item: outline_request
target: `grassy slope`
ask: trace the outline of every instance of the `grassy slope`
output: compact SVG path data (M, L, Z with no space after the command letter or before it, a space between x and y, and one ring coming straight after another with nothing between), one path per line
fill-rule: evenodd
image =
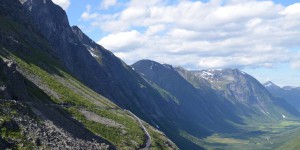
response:
M20 32L26 31L26 28L8 19L1 17L1 21L0 25L2 33L9 35L11 34L16 35L15 39L30 50L30 54L25 54L17 49L4 48L1 45L1 59L12 59L18 64L20 72L26 77L35 77L29 80L37 85L40 89L37 89L28 87L31 96L35 98L37 101L45 103L55 103L57 104L66 103L71 106L64 110L86 126L87 129L111 142L119 148L122 149L135 149L140 147L146 141L145 136L138 122L123 111L114 104L105 98L86 87L78 81L64 69L57 60L53 58L46 52L51 50L46 41L43 40L34 34L29 35L31 40L36 42L31 43L19 36ZM125 126L125 132L122 133L121 129L92 121L87 119L77 110L82 109L93 112L99 116L111 119ZM164 136L155 138L155 141L163 142L166 138ZM159 145L163 148L167 148L166 145ZM158 144L153 143L154 149ZM42 88L44 93L39 92ZM43 50L37 49L38 48L43 48Z
M278 148L278 150L299 150L300 148L300 137L297 138L289 142Z

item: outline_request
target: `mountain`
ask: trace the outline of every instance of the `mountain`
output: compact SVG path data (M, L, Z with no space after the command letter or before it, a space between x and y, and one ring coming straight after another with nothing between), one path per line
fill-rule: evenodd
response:
M131 66L148 80L154 83L171 94L178 99L180 103L184 106L185 103L191 103L186 105L191 112L196 105L198 108L205 107L197 111L201 114L211 114L206 116L200 116L200 118L204 118L204 120L212 120L212 122L223 120L215 116L223 116L220 118L225 118L235 122L239 123L239 118L250 118L256 120L264 121L268 120L270 121L281 120L287 117L299 116L299 112L289 105L285 100L274 97L254 78L244 72L234 69L216 69L196 71L188 71L181 67L172 68L172 66L164 64L164 65L148 60L141 60ZM214 129L213 126L206 122L211 129ZM227 117L217 113L220 112L227 115ZM205 112L205 108L209 108L209 111ZM228 110L224 110L224 108L228 108ZM196 112L192 112L193 115Z
M153 84L169 94L176 98L177 102L180 106L180 111L187 113L187 117L192 118L199 125L196 129L200 129L204 127L207 129L215 131L231 131L234 129L223 119L228 119L234 122L240 122L240 118L236 116L234 111L230 108L234 107L230 103L226 103L226 101L222 101L222 98L217 96L210 88L199 90L192 85L179 74L176 69L170 65L164 64L163 65L153 61L149 60L142 60L133 64L132 67L142 75L149 82ZM194 124L196 125L196 123L190 123L189 127Z
M189 71L181 67L176 67L166 64L161 64L157 62L149 60L142 60L133 64L132 67L144 77L148 82L161 91L176 98L176 100L180 106L179 110L186 113L188 118L193 118L194 122L188 122L190 128L200 129L203 130L201 135L194 132L186 132L181 135L195 142L202 138L203 132L205 129L209 129L213 133L229 134L230 133L246 133L247 131L238 127L241 126L261 123L262 124L266 123L275 124L283 121L288 118L293 119L299 117L299 112L282 99L274 97L253 77L237 69L222 69L194 71Z
M0 101L0 126L1 130L0 149L10 148L31 149L134 149L153 147L153 149L177 149L176 145L161 132L135 116L129 110L137 114L142 118L159 118L164 115L162 105L170 104L164 98L128 66L110 52L95 43L86 36L76 27L70 27L66 14L60 7L54 4L49 0L1 0L0 5L0 47L1 64Z
M267 87L268 91L269 89L276 90L282 89L281 88L272 82L270 81L269 81L263 84L266 89Z
M298 87L294 87L288 86L282 87L282 88L276 85L270 81L268 83L267 81L264 85L268 90L271 94L277 97L280 97L284 99L293 106L299 111L300 111L300 88ZM270 84L271 83L273 84Z
M193 75L195 79L187 78L192 84L197 85L198 82L203 82L205 79L209 84L212 89L225 98L231 103L236 106L238 112L237 113L241 116L246 116L248 119L250 115L252 119L256 119L264 121L269 120L279 120L288 117L298 116L299 112L289 105L285 100L274 97L266 90L264 86L260 84L257 80L248 74L239 70L235 69L212 69L208 70L194 71L189 72Z

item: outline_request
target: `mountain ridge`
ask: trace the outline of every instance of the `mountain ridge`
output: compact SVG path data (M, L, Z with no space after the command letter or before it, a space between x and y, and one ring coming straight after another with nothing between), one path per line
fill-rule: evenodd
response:
M230 102L234 105L237 104L237 107L242 107L241 111L247 109L249 113L256 107L256 113L262 113L262 115L267 115L271 112L268 112L268 106L272 103L272 105L276 105L279 103L284 103L283 105L289 107L283 110L298 116L298 112L294 110L283 100L276 100L256 79L242 71L235 69L215 69L196 71L188 71L181 67L176 67L175 70L192 85L197 89L201 89L201 91L214 91L221 95ZM156 78L162 78L163 73L159 73L159 75L153 76L153 67L159 65L159 63L148 60L141 60L132 65L137 71L141 72L142 75L148 74L148 80L157 80ZM282 114L277 114L277 119L282 118ZM274 107L269 109L271 109L276 112ZM252 97L251 95L255 95L256 92L256 97ZM170 74L167 78L172 78ZM194 91L191 89L186 92ZM138 66L143 63L144 66ZM167 68L173 69L172 66ZM167 65L165 64L160 66ZM246 116L249 114L245 114ZM162 82L158 81L156 82ZM163 79L158 79L159 80Z
M298 87L286 86L280 87L275 84L272 85L274 86L266 86L266 84L264 84L268 91L272 94L277 97L280 97L287 100L288 103L292 105L299 111L300 111L300 88Z

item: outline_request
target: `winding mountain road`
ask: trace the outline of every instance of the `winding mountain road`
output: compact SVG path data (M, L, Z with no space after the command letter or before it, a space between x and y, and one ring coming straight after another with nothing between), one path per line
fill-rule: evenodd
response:
M140 148L143 149L150 150L151 141L151 137L145 126L143 124L140 118L138 117L130 111L125 109L123 110L127 112L136 118L141 126L146 136L147 140L144 148Z

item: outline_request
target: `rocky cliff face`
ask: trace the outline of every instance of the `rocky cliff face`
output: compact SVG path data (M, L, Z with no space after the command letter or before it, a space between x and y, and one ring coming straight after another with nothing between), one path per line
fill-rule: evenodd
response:
M90 39L77 27L70 27L65 12L59 7L53 4L51 0L28 0L22 2L28 11L28 13L32 16L34 24L38 30L50 43L54 49L50 53L59 59L70 72L83 82L94 90L100 93L122 107L133 111L142 115L142 113L146 114L150 113L157 116L163 114L161 108L157 104L164 100L163 99L158 92L157 92L146 82L128 66L110 52ZM142 110L146 110L143 112L139 112ZM135 108L141 108L139 109L133 109Z
M197 71L193 72L198 78L205 79L212 85L213 89L214 89L220 92L228 98L232 100L233 104L235 102L251 104L260 104L263 108L265 104L266 103L270 101L269 96L270 98L270 95L263 86L261 86L259 82L255 79L247 74L236 69L225 69L223 70L205 70L197 72ZM268 97L265 99L259 99L262 97Z

